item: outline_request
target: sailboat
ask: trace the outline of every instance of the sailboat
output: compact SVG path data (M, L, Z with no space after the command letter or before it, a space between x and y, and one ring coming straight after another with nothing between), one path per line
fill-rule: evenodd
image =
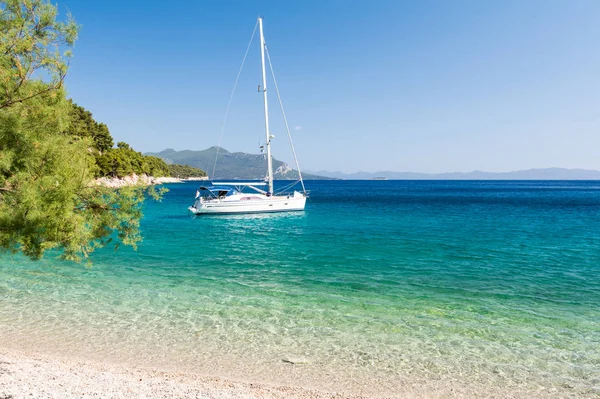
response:
M273 182L273 166L271 150L271 141L274 137L270 132L269 123L265 55L267 49L263 32L263 19L259 16L258 23L260 34L260 45L262 72L262 87L258 86L263 94L266 141L267 175L264 182L214 182L208 186L202 186L197 190L194 204L188 208L190 212L197 215L206 214L233 214L296 211L304 211L308 193L305 188L292 141L290 136L290 142L298 170L299 178L303 192L295 191L288 193L275 193ZM281 102L275 79L274 80L278 98ZM289 136L289 128L284 114L284 119Z

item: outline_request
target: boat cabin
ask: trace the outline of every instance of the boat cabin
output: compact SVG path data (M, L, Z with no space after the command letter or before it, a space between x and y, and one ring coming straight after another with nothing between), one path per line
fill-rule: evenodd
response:
M201 186L199 189L199 196L206 200L215 199L220 199L224 198L229 195L237 194L237 191L229 187L220 187L208 186L210 187Z

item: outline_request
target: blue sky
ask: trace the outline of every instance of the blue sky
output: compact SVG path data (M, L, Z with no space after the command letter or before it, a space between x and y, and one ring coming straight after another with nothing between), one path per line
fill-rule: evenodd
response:
M66 85L71 97L109 127L115 141L126 141L139 151L159 151L166 148L201 150L217 144L231 89L258 15L265 17L265 34L290 125L302 168L315 170L444 172L481 170L504 171L541 167L600 168L600 2L595 0L415 1L116 1L89 1L63 0L58 4L63 17L69 10L82 27ZM257 153L259 140L263 140L262 100L256 88L260 81L259 45L255 38L237 89L221 145L229 150ZM275 158L293 161L273 91L269 90Z

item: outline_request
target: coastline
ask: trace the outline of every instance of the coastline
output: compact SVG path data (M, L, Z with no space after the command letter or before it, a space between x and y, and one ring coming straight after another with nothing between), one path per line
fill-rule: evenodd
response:
M237 381L224 378L174 371L169 371L152 368L129 367L104 363L24 352L18 352L12 349L0 348L0 397L13 399L30 398L75 398L92 397L115 398L170 398L210 398L227 399L265 398L320 399L324 398L347 399L361 399L367 397L360 395L350 395L333 392L326 392L304 388Z
M514 399L526 397L533 399L565 397L563 392L548 388L535 392L480 385L454 379L430 379L416 378L412 381L402 379L393 393L383 393L329 390L302 385L289 385L197 373L162 367L153 367L115 363L109 359L101 360L36 352L0 347L0 399L35 399L50 398L75 399L92 397L111 398L170 399L174 398L249 399L349 399L420 398L424 399L443 398L473 399L477 398Z
M189 181L201 181L208 180L208 177L193 177L187 178L165 177L159 177L149 176L145 174L140 175L132 174L133 175L122 177L102 177L95 180L93 184L107 187L116 188L138 185L142 185L146 186L153 185L157 185L169 183L181 183Z

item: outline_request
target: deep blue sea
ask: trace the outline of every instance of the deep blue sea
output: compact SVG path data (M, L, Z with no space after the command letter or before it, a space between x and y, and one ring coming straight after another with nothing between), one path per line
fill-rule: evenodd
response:
M174 369L233 378L351 392L391 394L423 389L447 395L490 396L501 393L518 397L600 397L600 182L570 181L308 181L307 187L312 193L305 212L238 216L191 216L186 213L199 183L172 184L161 202L147 202L142 227L144 239L137 251L123 247L116 252L109 248L95 252L92 267L60 261L51 256L37 263L18 256L0 258L0 344L45 353L170 370Z

